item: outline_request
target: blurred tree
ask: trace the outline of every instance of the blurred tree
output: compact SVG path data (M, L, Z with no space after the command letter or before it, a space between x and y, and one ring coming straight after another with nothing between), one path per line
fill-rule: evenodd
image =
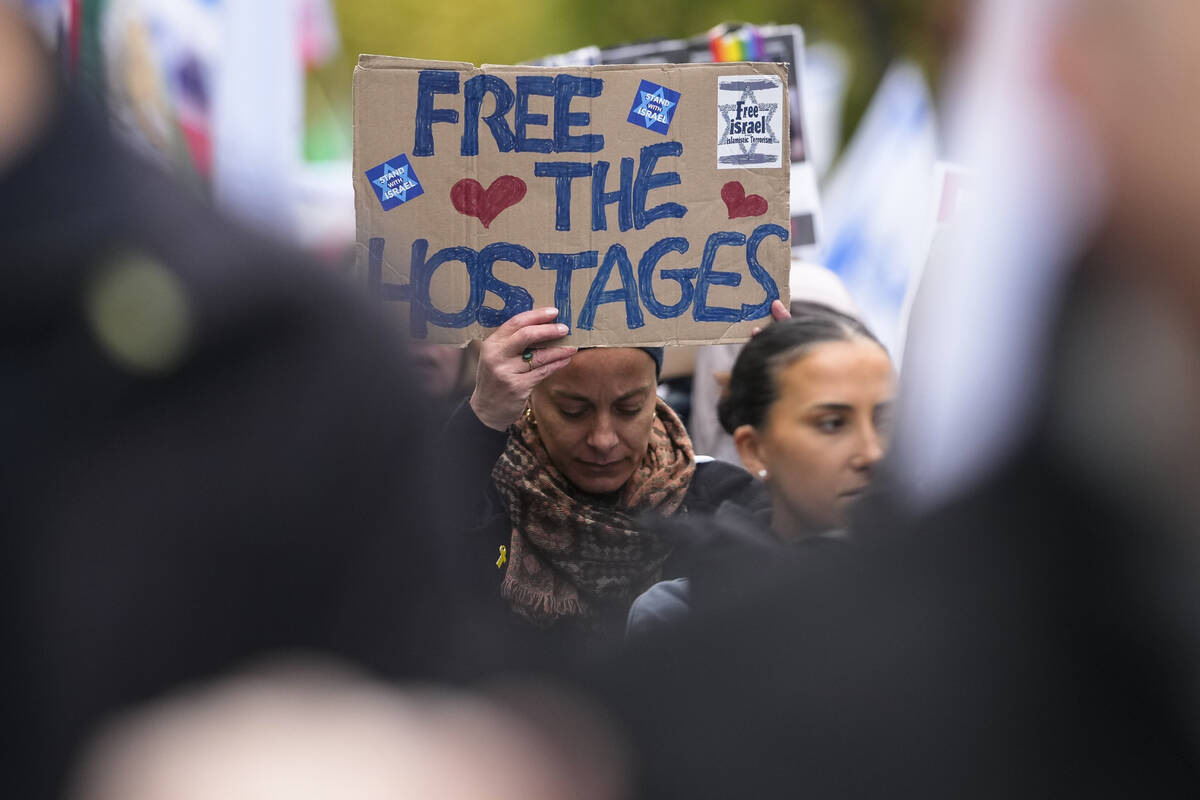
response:
M346 54L338 70L348 70L360 52L483 63L515 63L590 45L607 46L655 38L687 38L725 21L796 23L804 27L808 41L830 40L844 47L852 60L853 76L847 103L844 130L851 133L890 60L900 54L916 59L935 82L947 48L956 31L959 11L966 0L679 0L527 0L505 5L492 0L457 0L439 3L426 0L335 0Z

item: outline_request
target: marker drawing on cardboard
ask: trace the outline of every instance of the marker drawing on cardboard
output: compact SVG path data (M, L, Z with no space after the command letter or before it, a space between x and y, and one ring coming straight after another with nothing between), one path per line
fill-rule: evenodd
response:
M498 178L485 190L479 182L470 178L465 178L457 182L451 189L451 200L455 209L464 215L478 218L485 229L504 210L519 203L528 191L524 181L512 175L503 175Z
M741 217L756 217L765 214L768 209L767 201L760 195L747 195L743 186L739 181L730 181L722 187L721 196L727 208L730 220Z
M362 56L356 70L354 170L359 257L356 272L374 298L401 317L409 336L453 344L484 337L517 312L554 304L570 330L568 341L579 346L681 344L743 341L768 318L772 300L787 297L790 254L787 78L783 64L746 64L565 67L501 67Z

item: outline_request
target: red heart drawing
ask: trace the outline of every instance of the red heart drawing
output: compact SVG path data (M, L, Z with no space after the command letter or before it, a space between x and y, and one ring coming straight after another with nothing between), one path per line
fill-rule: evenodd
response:
M739 181L732 181L725 184L721 190L721 196L728 209L728 215L730 219L742 217L755 217L764 214L768 208L768 202L760 195L746 195L744 187Z
M527 188L524 181L512 175L506 175L496 178L485 191L479 182L473 179L463 179L454 184L450 194L453 206L462 214L475 217L487 228L503 210L520 202L526 194Z

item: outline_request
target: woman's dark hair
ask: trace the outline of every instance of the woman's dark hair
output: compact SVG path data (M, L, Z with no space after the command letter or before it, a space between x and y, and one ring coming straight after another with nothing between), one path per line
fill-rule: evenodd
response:
M776 376L780 369L806 353L813 346L824 342L847 341L860 337L884 347L865 325L855 318L818 303L794 302L791 307L792 318L769 325L744 346L732 369L728 390L718 404L718 417L723 428L730 434L741 425L761 426L778 395Z

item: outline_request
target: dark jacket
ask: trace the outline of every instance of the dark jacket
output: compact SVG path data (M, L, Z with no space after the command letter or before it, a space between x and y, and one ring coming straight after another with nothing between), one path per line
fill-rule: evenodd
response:
M814 572L797 563L765 576L743 598L640 641L624 663L604 666L596 680L632 738L639 765L639 798L898 797L931 798L1191 797L1200 783L1200 756L1196 746L1196 675L1200 673L1200 597L1193 517L1175 516L1166 498L1186 484L1176 462L1155 462L1144 422L1165 391L1149 393L1150 404L1114 402L1146 387L1111 378L1112 353L1093 351L1097 328L1081 339L1068 324L1067 342L1085 349L1059 364L1055 384L1083 381L1064 404L1050 388L1037 424L1011 457L972 489L915 519L885 493L856 508L854 558ZM1096 309L1077 294L1070 299L1085 323L1097 324ZM1128 327L1114 326L1117 350L1127 345ZM1117 419L1095 415L1107 407L1117 411Z
M680 518L656 520L654 524L659 532L673 547L672 570L680 576L655 585L635 601L628 620L628 636L654 634L664 625L678 622L697 609L702 612L729 606L760 582L764 574L779 568L781 564L805 561L811 569L820 569L822 563L830 565L849 554L851 543L841 531L783 542L771 532L771 501L765 492L753 506L724 501L714 514L695 514Z
M13 728L0 757L6 796L54 796L78 747L109 715L176 687L284 650L329 652L395 677L424 675L455 594L442 574L446 560L429 511L428 434L397 336L338 278L309 265L305 257L231 224L113 139L103 124L74 100L64 98L38 142L18 161L0 168L0 398L0 539L2 543L6 716ZM127 357L143 346L157 360L154 336L182 324L182 348L149 367ZM164 291L185 309L182 318L157 316Z
M632 737L639 768L639 798L795 797L1110 797L1194 795L1200 771L1189 726L1195 665L1195 584L1163 580L1163 554L1141 543L1140 519L1078 480L1045 450L1030 448L981 487L934 515L914 523L887 506L867 511L871 526L884 526L887 535L856 544L854 558L813 572L801 562L765 575L738 600L641 639L623 664L602 669L603 693Z
M464 400L446 426L443 451L449 455L447 464L456 488L449 511L462 538L460 557L471 562L464 568L473 574L474 599L484 611L481 618L489 620L486 625L494 630L532 629L511 612L499 591L505 571L497 565L501 547L510 544L511 528L507 513L491 478L492 469L506 446L508 434L488 428L478 420L468 402ZM724 503L754 507L764 503L765 494L762 485L741 468L721 461L707 461L698 465L678 515L712 514ZM664 576L671 577L678 573L670 557L664 567Z

